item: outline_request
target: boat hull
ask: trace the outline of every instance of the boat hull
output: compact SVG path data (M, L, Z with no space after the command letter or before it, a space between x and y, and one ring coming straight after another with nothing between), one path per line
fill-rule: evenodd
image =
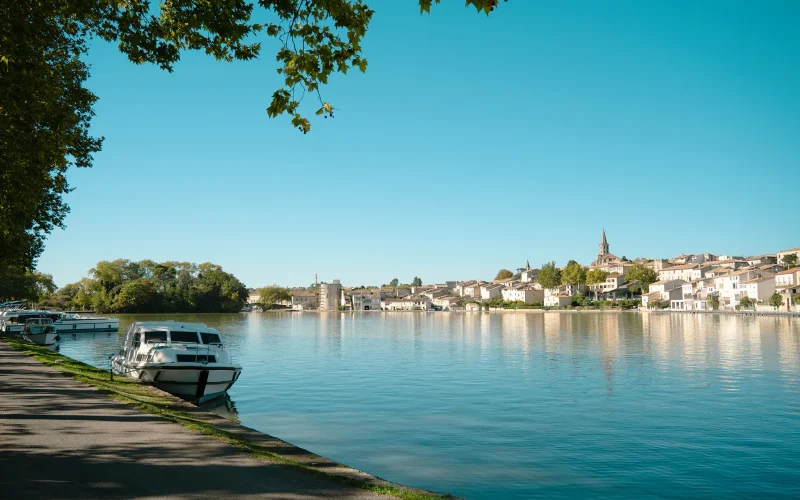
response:
M58 334L54 332L49 332L47 333L28 333L23 335L24 338L33 343L40 345L52 345L61 339Z
M115 359L112 363L112 369L116 375L125 376L139 381L151 383L160 389L185 399L200 402L206 401L225 395L241 374L241 367L233 366L227 367L191 364L184 365L174 364L153 366L139 365L127 365Z

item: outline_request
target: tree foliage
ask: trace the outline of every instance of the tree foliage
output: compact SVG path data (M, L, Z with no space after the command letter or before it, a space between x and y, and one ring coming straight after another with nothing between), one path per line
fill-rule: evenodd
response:
M780 307L783 303L783 299L780 293L776 292L775 292L770 296L769 300L769 304L776 308L776 309Z
M422 281L421 278L417 277L414 277L411 283L411 286L420 286L422 285Z
M334 116L335 106L322 98L321 89L334 73L345 73L352 68L367 70L367 60L362 53L362 42L375 12L362 0L166 0L160 3L149 0L112 1L108 0L11 0L0 2L0 269L6 274L16 271L15 280L22 280L34 267L47 235L56 227L63 227L68 208L62 197L71 190L65 175L70 167L91 167L94 153L100 150L102 139L88 134L96 96L84 86L90 73L82 58L87 52L87 41L96 38L113 43L135 64L149 63L171 72L185 51L200 51L220 61L249 60L260 57L265 38L276 45L277 70L284 82L272 94L265 112L271 117L287 115L294 127L306 134L312 126L300 104L308 94L320 102L308 110L326 118ZM470 0L466 3L487 14L497 6L498 0ZM432 0L418 0L422 12L430 11ZM256 18L269 20L262 24Z
M65 308L84 309L93 309L98 312L136 313L173 312L238 312L243 306L247 297L247 289L240 281L217 265L210 263L197 264L171 261L162 263L145 260L137 262L123 259L112 261L102 261L89 271L89 278L84 278L80 282L67 285L56 292L55 296L61 298Z
M399 280L398 278L394 278L389 282L388 286L393 287L398 287L399 285Z
M586 269L574 260L570 260L563 270L561 277L561 283L571 285L581 285L586 283L587 278Z
M754 304L753 300L746 296L745 296L740 299L739 304L741 307L746 308L751 308Z
M513 278L514 274L509 270L507 269L503 269L499 270L495 278L495 280L506 280L512 278Z
M23 300L35 303L52 295L57 289L50 274L46 274L36 271L25 270L11 266L13 267L0 268L0 302L15 300Z
M291 300L291 294L288 288L285 288L275 285L267 287L259 289L260 302L269 308L270 308L275 304L284 301Z
M556 266L555 262L551 261L542 265L538 275L537 280L545 289L557 288L562 282L561 271Z
M781 262L785 270L787 270L796 266L798 261L798 255L795 253L791 254L787 254L783 256Z
M591 285L600 284L605 282L609 274L601 269L592 269L587 273L586 278L586 284Z
M649 285L658 281L658 274L652 269L640 263L636 263L627 271L626 278L630 281L636 281L640 283L645 293L649 292Z

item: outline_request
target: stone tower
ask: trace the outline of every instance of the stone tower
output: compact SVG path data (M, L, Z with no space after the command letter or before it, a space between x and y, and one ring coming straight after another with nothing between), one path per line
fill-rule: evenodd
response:
M603 228L601 241L599 245L599 253L598 258L607 255L609 252L609 245L607 241L606 236L604 229Z

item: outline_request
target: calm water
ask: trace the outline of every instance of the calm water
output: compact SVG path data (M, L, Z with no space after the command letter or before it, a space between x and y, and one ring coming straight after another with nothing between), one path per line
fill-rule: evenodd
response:
M396 482L472 498L592 497L597 498L800 497L800 321L783 318L754 318L626 313L516 313L339 313L175 315L160 318L204 322L224 332L227 346L245 369L230 395L242 423L339 461ZM61 353L100 366L107 366L106 356L116 350L117 334L80 334L76 337L62 336ZM121 316L122 332L134 317Z

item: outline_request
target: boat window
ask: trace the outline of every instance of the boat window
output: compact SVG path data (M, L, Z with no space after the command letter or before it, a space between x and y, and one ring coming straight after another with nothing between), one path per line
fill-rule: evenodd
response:
M202 340L202 344L221 344L221 340L219 335L215 333L210 333L202 332L200 333Z
M181 331L170 331L170 338L172 342L197 343L198 341L197 332Z
M144 333L145 339L145 343L159 342L163 342L167 341L167 331L146 331Z

